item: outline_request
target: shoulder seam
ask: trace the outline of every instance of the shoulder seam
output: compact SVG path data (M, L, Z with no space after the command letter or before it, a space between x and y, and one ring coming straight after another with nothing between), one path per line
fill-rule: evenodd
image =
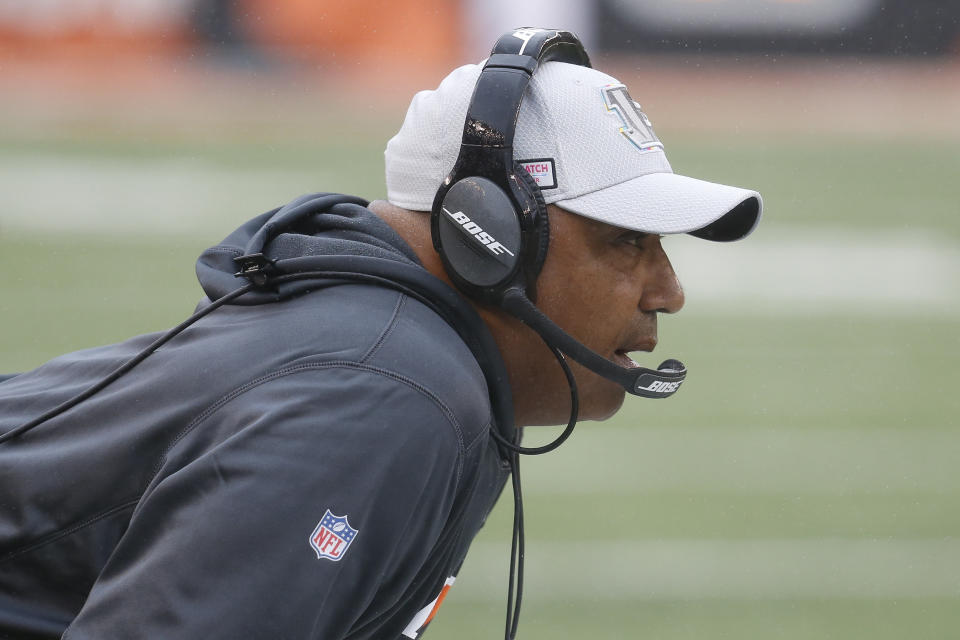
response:
M16 557L43 547L62 538L70 535L86 527L123 510L133 507L139 502L140 496L137 498L115 505L77 522L75 522L13 550L0 558L0 565Z
M360 363L365 363L373 357L373 356L387 340L392 333L397 324L404 305L407 298L406 294L400 294L392 315L385 328L375 342L359 360Z

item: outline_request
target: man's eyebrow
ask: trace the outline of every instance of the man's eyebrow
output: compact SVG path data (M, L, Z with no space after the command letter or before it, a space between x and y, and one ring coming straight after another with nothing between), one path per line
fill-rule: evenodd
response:
M617 228L616 237L621 237L628 236L632 237L641 238L653 235L657 235L648 232L623 228Z

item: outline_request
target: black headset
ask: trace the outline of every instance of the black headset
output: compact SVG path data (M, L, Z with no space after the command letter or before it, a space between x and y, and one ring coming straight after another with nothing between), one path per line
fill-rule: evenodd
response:
M450 277L461 290L483 303L499 304L505 291L514 286L531 293L545 258L549 240L549 224L544 201L538 185L513 158L513 143L520 106L527 86L540 63L553 60L591 67L587 53L575 35L569 32L539 29L517 29L500 37L479 76L467 111L459 157L434 198L432 213L433 242Z
M546 317L533 303L536 298L536 280L546 257L549 243L549 222L544 199L536 182L513 157L513 145L521 103L532 76L542 62L555 61L590 67L589 57L579 39L569 31L520 27L500 37L481 71L468 107L458 159L435 195L431 215L432 240L448 275L461 291L480 302L501 307L535 330L549 344L594 372L623 386L629 393L659 399L673 394L686 377L686 367L676 359L663 362L657 370L621 367L586 347Z

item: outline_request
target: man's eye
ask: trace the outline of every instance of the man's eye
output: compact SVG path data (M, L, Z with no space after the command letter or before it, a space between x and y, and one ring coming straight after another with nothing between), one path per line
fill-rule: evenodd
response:
M621 242L633 245L637 247L642 247L644 240L650 235L642 232L632 232L624 234L620 237Z

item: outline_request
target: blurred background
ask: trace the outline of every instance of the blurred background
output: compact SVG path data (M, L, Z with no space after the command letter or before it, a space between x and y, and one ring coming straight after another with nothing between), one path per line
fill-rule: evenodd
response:
M382 152L416 90L434 87L453 66L482 59L500 32L521 25L561 27L580 33L596 66L625 82L653 121L677 173L758 189L765 199L765 220L750 239L727 247L680 236L664 241L688 293L684 312L661 320L658 356L684 359L691 372L682 392L667 402L631 399L614 420L583 424L560 451L523 462L528 555L521 638L572 638L947 638L960 630L960 393L960 15L960 4L944 0L655 0L539 1L125 0L0 0L0 372L27 370L61 353L170 327L188 315L201 294L193 275L194 258L242 222L308 191L340 191L372 199L384 196ZM482 533L428 637L480 639L502 635L512 504L505 498ZM530 435L531 444L554 436L548 428Z

